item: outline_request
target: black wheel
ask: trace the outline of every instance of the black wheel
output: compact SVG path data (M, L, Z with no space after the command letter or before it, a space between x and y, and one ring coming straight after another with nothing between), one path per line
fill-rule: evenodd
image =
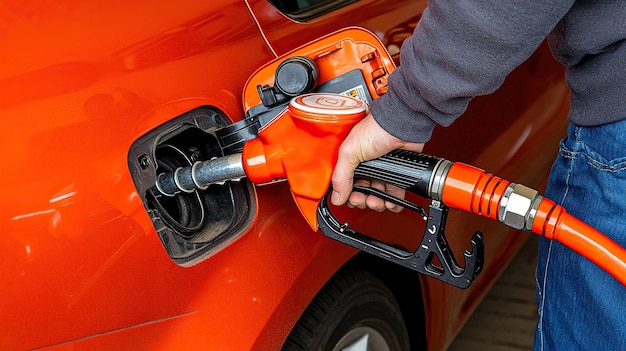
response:
M287 339L282 349L286 351L297 350L319 350L338 351L342 350L357 351L404 351L410 349L409 339L399 306L391 291L375 276L365 271L355 270L346 270L339 273L331 279L315 298L303 314Z

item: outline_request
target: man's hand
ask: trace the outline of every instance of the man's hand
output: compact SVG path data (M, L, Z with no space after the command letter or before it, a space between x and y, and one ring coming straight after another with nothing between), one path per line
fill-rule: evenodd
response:
M359 163L382 156L395 149L401 149L419 152L423 150L424 144L419 144L406 142L393 136L380 127L370 113L364 119L354 126L340 147L338 153L338 160L332 176L333 191L331 197L331 202L338 207L348 201L348 207L367 208L379 211L387 209L393 212L399 212L402 208L374 196L367 196L357 192L351 193L354 180L354 171ZM374 188L385 191L394 196L404 198L404 190L378 181L359 180L354 183L360 185L369 185Z

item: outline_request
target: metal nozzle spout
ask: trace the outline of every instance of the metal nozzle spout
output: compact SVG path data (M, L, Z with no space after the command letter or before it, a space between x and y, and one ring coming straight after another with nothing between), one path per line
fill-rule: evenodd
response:
M191 166L181 167L172 172L159 174L155 186L158 192L166 196L173 196L180 192L185 192L190 193L198 189L203 190L212 184L222 184L226 181L233 180L239 180L246 176L243 166L241 153L237 153L204 161L197 161Z

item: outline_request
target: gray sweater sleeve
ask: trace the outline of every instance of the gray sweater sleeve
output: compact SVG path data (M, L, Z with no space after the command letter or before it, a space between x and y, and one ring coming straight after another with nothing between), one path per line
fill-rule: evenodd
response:
M469 102L473 97L492 93L502 84L507 74L529 57L572 6L574 0L431 0L412 36L405 40L401 52L401 64L390 76L388 93L373 102L371 110L376 121L389 133L405 141L422 143L428 141L436 125L448 126L465 111Z

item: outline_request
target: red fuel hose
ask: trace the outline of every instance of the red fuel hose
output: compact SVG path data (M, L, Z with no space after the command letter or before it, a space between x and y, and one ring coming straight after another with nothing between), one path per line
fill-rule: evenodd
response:
M525 229L549 239L558 241L596 264L626 286L626 250L618 244L597 230L568 213L564 208L550 200L539 195L534 190L514 184L485 172L480 169L461 163L452 163L446 175L441 193L443 203L450 207L463 210L486 217L498 220L518 229Z
M626 250L615 242L597 230L568 213L564 208L550 200L544 198L540 204L532 226L532 232L543 236L549 239L558 241L593 262L612 275L624 285L626 285Z

